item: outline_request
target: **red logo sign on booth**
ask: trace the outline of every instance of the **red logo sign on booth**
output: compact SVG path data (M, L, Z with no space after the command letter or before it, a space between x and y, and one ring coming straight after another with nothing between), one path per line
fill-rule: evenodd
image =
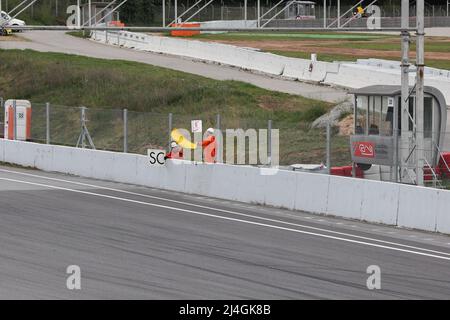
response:
M355 142L353 147L354 151L354 156L357 157L370 158L374 158L375 156L375 147L373 143L371 142Z

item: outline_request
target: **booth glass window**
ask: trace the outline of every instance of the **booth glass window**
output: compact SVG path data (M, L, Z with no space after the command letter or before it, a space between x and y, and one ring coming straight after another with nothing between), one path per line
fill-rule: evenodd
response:
M380 133L381 111L381 105L382 97L380 96L369 96L369 135L379 135Z
M360 135L362 135L367 134L367 130L368 120L367 116L368 114L368 97L366 96L357 96L356 103L356 107L355 128L355 134Z
M393 104L394 100L390 97L385 96L381 97L377 97L380 98L381 108L380 106L381 111L380 126L380 135L383 136L392 136L393 132L393 116L394 108Z
M409 115L410 113L409 122L408 120L409 125L407 130L411 132L414 130L414 123L412 119L415 119L415 97L410 97L409 100ZM402 124L401 117L402 101L400 95L398 98L399 118L398 126L399 128L399 135L403 134L402 133Z
M432 97L425 97L424 100L424 137L427 138L432 138L433 132L433 101Z

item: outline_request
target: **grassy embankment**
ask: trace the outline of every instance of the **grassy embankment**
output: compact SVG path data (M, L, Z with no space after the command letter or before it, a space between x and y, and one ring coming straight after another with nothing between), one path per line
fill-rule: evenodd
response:
M129 151L143 153L149 147L165 147L168 141L168 112L174 113L174 127L190 128L190 119L203 119L205 127L215 124L216 113L222 115L222 128L266 128L268 118L274 121L273 128L280 128L281 142L280 150L282 163L317 163L324 160L325 138L323 130L311 130L309 126L311 122L331 108L330 104L297 96L270 91L237 81L217 81L185 73L133 62L96 59L70 55L29 51L0 50L0 96L7 98L30 99L33 103L33 139L45 141L45 107L42 103L51 101L51 138L54 143L75 145L80 129L80 110L74 107L88 106L88 127L98 149L122 150L123 129L121 108L129 109ZM348 138L335 136L333 147L333 164L344 164L349 163Z

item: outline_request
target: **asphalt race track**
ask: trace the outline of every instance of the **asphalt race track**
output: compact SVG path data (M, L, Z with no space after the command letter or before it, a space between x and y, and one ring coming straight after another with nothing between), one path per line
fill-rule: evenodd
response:
M255 206L140 187L31 170L0 166L0 299L7 299L250 299L405 299L430 298L445 299L450 296L450 237L442 235L406 230L260 206ZM70 291L66 287L66 267L77 264L81 269L81 290ZM381 290L369 290L365 284L369 275L366 271L371 264L381 268Z

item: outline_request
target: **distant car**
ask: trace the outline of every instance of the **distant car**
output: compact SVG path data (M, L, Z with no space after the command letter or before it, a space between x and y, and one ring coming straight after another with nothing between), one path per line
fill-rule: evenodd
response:
M1 25L6 24L3 26L7 27L20 26L26 26L26 25L25 21L19 19L13 18L15 19L11 19L11 17L5 11L1 11L0 16L0 23Z

